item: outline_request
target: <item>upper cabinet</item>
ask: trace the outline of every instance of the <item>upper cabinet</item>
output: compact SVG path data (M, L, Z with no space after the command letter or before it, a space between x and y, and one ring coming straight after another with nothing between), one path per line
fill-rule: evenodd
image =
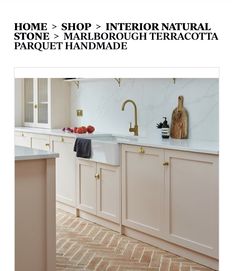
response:
M23 81L23 112L24 126L43 128L61 128L65 126L69 126L70 122L70 93L69 84L60 79L38 78L25 78Z

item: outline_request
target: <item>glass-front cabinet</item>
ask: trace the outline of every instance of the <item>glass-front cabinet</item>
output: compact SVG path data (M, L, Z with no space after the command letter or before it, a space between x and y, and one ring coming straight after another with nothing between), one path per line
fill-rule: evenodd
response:
M20 90L24 97L23 98L24 103L23 110L23 120L24 126L29 127L56 129L70 126L70 118L71 112L70 101L71 97L70 90L70 84L62 78L22 78Z
M25 78L24 81L24 122L25 126L29 126L45 128L50 128L49 110L50 102L49 96L50 98L50 79L46 78Z

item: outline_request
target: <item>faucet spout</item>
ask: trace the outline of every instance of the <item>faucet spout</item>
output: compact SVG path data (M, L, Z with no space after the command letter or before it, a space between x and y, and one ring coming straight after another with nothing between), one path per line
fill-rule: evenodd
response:
M131 103L134 107L134 120L135 122L134 127L131 127L131 122L130 125L129 131L131 132L134 132L134 135L137 136L138 136L138 128L137 113L137 107L134 101L129 99L125 101L124 101L122 105L122 110L123 112L127 103Z

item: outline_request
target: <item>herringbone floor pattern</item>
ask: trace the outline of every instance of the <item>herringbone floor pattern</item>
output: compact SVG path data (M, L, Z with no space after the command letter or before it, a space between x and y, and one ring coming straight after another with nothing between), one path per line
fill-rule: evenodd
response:
M98 225L76 217L71 214L58 209L57 210L57 271L61 270L72 271L84 270L109 271L140 270L163 271L212 271L212 270L170 253L125 236Z

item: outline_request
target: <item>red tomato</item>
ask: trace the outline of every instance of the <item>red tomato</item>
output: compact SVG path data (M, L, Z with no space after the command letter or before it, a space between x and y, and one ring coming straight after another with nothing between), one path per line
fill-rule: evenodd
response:
M94 127L90 125L88 126L87 127L87 132L89 133L93 133L95 131L95 127Z

